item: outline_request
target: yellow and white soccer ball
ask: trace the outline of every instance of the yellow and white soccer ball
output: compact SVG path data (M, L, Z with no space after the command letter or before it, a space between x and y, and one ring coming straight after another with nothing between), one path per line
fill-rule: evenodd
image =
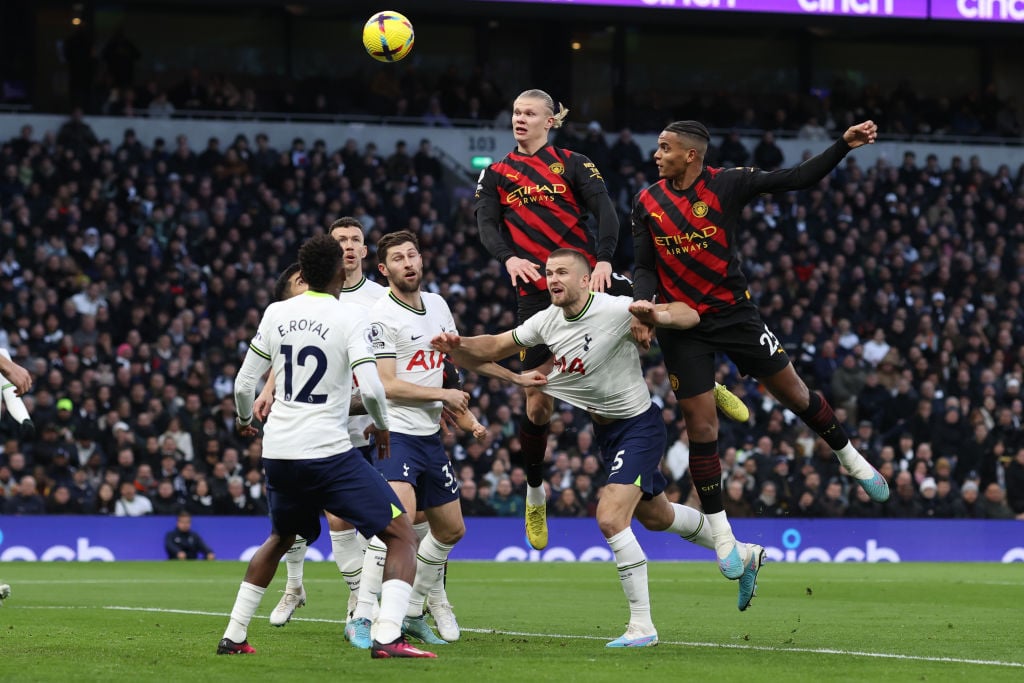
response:
M394 62L403 59L411 52L414 42L414 32L411 22L402 14L392 11L381 11L370 18L363 27L363 44L368 54L376 60L383 62Z

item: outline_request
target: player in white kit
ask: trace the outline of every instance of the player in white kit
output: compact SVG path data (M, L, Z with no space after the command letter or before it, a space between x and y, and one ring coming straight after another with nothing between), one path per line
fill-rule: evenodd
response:
M416 236L406 230L384 235L376 245L380 272L388 277L389 291L370 310L371 338L392 421L392 451L397 456L376 464L408 509L423 509L430 527L417 552L417 576L403 632L429 642L438 642L423 618L423 601L440 580L450 551L466 532L459 502L459 481L440 439L440 421L443 407L457 413L467 409L468 397L462 390L443 387L444 355L430 347L431 338L441 333L457 333L451 311L441 296L420 290L424 270ZM493 363L469 361L463 365L469 370L524 386L539 386L546 378L538 372L517 374ZM363 616L364 604L361 596L356 615Z
M546 262L546 277L553 304L507 333L464 338L446 332L433 339L433 348L451 354L458 363L503 359L524 349L543 344L550 348L554 357L543 392L590 412L608 476L597 509L597 522L615 556L619 575L632 614L625 634L608 643L608 647L642 647L656 645L659 637L651 619L646 557L629 526L634 515L648 529L673 533L714 551L714 542L703 514L695 509L669 502L663 492L666 481L659 468L668 438L659 409L652 402L643 375L637 347L630 329L634 310L641 322L684 329L699 323L698 313L684 304L635 305L630 298L590 292L590 265L582 253L567 248L553 251ZM750 602L763 555L762 547L748 544L748 561L740 581L738 608L745 611Z
M383 294L386 288L364 277L362 264L367 252L361 224L354 218L344 217L332 223L330 234L343 249L345 280L338 298L341 302L357 304L367 309ZM349 523L326 512L334 559L350 591L346 613L349 618L354 611L360 585L366 542ZM270 624L281 627L288 623L296 609L306 604L306 594L303 584L304 562L308 545L300 536L286 554L287 581L284 593L270 617ZM351 415L347 421L349 436L353 445L372 461L372 448L364 433L373 420L367 415ZM299 293L305 289L305 284L289 267L282 276L283 281L275 288L278 300ZM257 418L263 420L270 411L273 402L274 380L272 374L257 401L255 410ZM353 395L358 403L359 389L353 386ZM375 538L374 546L383 549L383 543ZM379 576L376 581L378 592L380 581Z
M372 658L435 657L409 645L401 634L401 622L408 607L415 570L415 534L400 501L351 443L346 429L337 416L349 414L353 371L361 387L364 404L378 431L378 450L382 458L389 455L389 425L383 387L377 374L364 311L357 306L340 304L335 300L343 282L342 252L336 241L323 235L308 240L299 251L300 269L310 291L267 307L235 383L236 421L242 435L253 435L253 393L259 379L272 365L278 378L274 412L264 427L263 460L273 527L270 536L252 558L234 604L227 629L218 646L217 654L250 654L256 651L247 643L247 628L281 559L299 534L311 541L320 535L320 511L325 509L346 520L366 536L377 534L389 548Z

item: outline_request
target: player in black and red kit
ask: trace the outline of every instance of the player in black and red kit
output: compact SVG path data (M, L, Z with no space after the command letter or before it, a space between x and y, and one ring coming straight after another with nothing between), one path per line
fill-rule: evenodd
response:
M811 392L795 371L788 356L751 301L736 244L738 218L745 204L760 194L809 188L830 173L850 150L875 141L878 127L869 121L850 127L831 148L791 169L768 172L753 168L717 169L703 166L710 135L705 126L695 121L672 122L659 136L654 158L661 180L638 194L633 202L633 230L636 261L634 296L637 300L682 301L696 309L702 319L699 325L686 331L658 328L657 335L672 386L682 408L690 443L690 471L714 535L720 570L729 579L739 579L755 560L746 556L745 545L736 543L724 511L717 440L718 425L713 394L715 352L726 353L742 373L759 379L775 397L827 442L843 465L876 502L889 498L888 482L855 449L824 397Z
M606 291L618 295L631 295L630 281L613 276L611 260L617 246L619 223L600 171L587 157L549 144L549 130L560 127L568 111L545 92L537 89L524 91L513 103L512 124L517 148L482 172L477 189L475 209L482 243L505 267L518 291L518 320L519 324L552 304L541 272L550 253L559 248L572 248L586 254L593 270L591 282L594 291ZM532 546L540 550L547 545L546 502L543 486L543 463L554 400L538 391L526 389L526 417L519 426L528 482L526 524L528 537ZM527 349L521 356L523 371L537 369L550 360L550 351L544 346ZM596 244L586 222L587 213L595 217L597 224Z

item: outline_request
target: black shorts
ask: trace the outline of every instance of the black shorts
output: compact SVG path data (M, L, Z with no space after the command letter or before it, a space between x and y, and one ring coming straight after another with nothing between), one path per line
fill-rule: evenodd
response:
M546 289L545 291L522 295L518 299L517 325L520 325L537 313L546 309L551 305L550 295ZM536 369L545 363L552 355L546 344L520 350L521 370L526 371ZM612 296L633 296L632 280L622 275L613 273L610 287L605 291Z
M741 374L759 378L770 376L784 369L791 362L784 349L753 307L744 306L725 314L707 316L697 327L687 330L658 328L656 332L673 391L678 398L688 398L712 390L715 382L715 352L725 353L733 361Z

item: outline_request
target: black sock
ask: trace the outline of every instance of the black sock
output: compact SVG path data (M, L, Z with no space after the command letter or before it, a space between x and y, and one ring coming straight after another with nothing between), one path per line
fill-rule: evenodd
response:
M807 409L797 415L828 444L833 451L837 451L844 447L849 441L849 436L838 422L830 405L818 392L811 392L809 405Z
M525 417L520 421L519 430L519 435L522 453L524 459L527 482L530 487L540 487L544 481L543 465L547 444L548 424L540 425L535 424L529 418Z
M721 482L721 463L717 449L717 440L710 442L690 442L690 473L702 505L703 511L706 515L720 512L724 509Z

